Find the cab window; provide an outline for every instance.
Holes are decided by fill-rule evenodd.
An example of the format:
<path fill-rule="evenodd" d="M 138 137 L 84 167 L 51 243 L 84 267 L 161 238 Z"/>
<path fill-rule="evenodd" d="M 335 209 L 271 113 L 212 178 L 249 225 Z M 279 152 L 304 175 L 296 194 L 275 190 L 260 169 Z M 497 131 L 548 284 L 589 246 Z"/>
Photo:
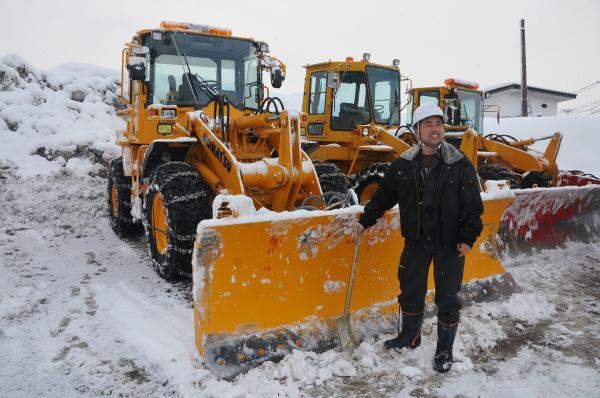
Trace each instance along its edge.
<path fill-rule="evenodd" d="M 419 93 L 419 106 L 428 103 L 434 103 L 439 106 L 439 92 L 437 91 L 423 91 Z"/>
<path fill-rule="evenodd" d="M 331 128 L 334 130 L 353 130 L 357 125 L 370 123 L 371 117 L 368 106 L 367 86 L 364 73 L 358 72 L 346 72 L 341 75 L 339 87 L 335 93 L 332 105 Z"/>
<path fill-rule="evenodd" d="M 310 77 L 309 109 L 308 114 L 323 114 L 325 109 L 326 85 L 327 75 L 327 71 L 313 72 Z"/>

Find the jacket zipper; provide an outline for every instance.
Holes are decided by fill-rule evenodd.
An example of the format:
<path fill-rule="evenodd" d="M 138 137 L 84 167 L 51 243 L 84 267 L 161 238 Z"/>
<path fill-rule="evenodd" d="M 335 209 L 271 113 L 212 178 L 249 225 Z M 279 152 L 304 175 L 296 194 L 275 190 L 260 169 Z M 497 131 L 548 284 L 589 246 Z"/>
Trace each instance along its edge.
<path fill-rule="evenodd" d="M 415 170 L 416 166 L 416 162 L 413 162 L 413 173 L 415 181 L 416 196 L 417 212 L 417 236 L 416 240 L 418 241 L 420 236 L 420 216 L 421 210 L 419 196 L 419 188 L 417 182 L 417 175 Z M 423 175 L 421 170 L 421 175 L 423 179 L 424 179 Z"/>
<path fill-rule="evenodd" d="M 442 182 L 445 178 L 445 174 L 449 166 L 442 162 L 442 168 L 438 176 L 437 185 L 435 194 L 436 198 L 436 205 L 435 209 L 436 213 L 436 218 L 438 221 L 436 222 L 437 236 L 441 243 L 442 238 L 441 234 L 439 218 L 439 213 L 441 198 L 441 193 L 440 189 Z"/>

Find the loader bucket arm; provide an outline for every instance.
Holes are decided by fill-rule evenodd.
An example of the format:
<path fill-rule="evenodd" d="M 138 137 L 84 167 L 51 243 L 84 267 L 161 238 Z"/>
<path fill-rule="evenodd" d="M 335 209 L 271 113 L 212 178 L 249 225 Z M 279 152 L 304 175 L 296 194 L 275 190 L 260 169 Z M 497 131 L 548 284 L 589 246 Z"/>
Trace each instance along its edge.
<path fill-rule="evenodd" d="M 483 151 L 498 153 L 497 156 L 510 165 L 513 170 L 521 172 L 528 171 L 544 172 L 544 166 L 540 161 L 540 159 L 525 150 L 518 148 L 496 141 L 482 137 L 480 138 Z"/>
<path fill-rule="evenodd" d="M 476 170 L 478 166 L 477 160 L 478 146 L 479 143 L 478 140 L 479 135 L 469 128 L 465 132 L 462 137 L 460 147 L 459 149 L 467 156 L 475 168 Z"/>
<path fill-rule="evenodd" d="M 331 211 L 273 213 L 246 218 L 232 218 L 202 221 L 198 227 L 193 260 L 195 338 L 197 349 L 213 373 L 220 376 L 230 376 L 269 360 L 275 360 L 295 349 L 323 351 L 339 344 L 334 321 L 342 315 L 354 244 L 352 229 L 353 221 L 362 211 L 361 207 L 354 207 Z M 397 297 L 399 291 L 396 273 L 403 242 L 399 232 L 399 217 L 397 207 L 385 214 L 376 225 L 368 229 L 362 240 L 350 310 L 362 335 L 373 335 L 394 330 L 398 312 Z M 482 281 L 490 290 L 490 280 L 501 280 L 505 272 L 496 252 L 495 236 L 501 214 L 512 199 L 484 200 L 484 231 L 466 259 L 464 281 Z"/>
<path fill-rule="evenodd" d="M 197 137 L 199 143 L 198 147 L 198 151 L 192 151 L 189 161 L 197 168 L 207 181 L 211 181 L 216 179 L 221 186 L 227 187 L 229 193 L 234 194 L 243 194 L 245 191 L 239 166 L 232 153 L 202 119 L 198 116 L 196 112 L 188 112 L 188 130 Z"/>
<path fill-rule="evenodd" d="M 556 162 L 560 148 L 562 140 L 562 134 L 556 131 L 551 139 L 545 151 L 543 157 L 548 163 L 545 174 L 552 177 L 558 172 L 558 167 Z"/>
<path fill-rule="evenodd" d="M 411 148 L 411 145 L 400 139 L 386 130 L 382 128 L 374 125 L 371 129 L 375 128 L 378 140 L 383 144 L 392 147 L 394 153 L 394 157 L 397 157 L 407 150 Z"/>
<path fill-rule="evenodd" d="M 188 160 L 203 176 L 210 186 L 224 188 L 230 194 L 244 194 L 252 197 L 257 208 L 266 207 L 274 211 L 290 210 L 296 207 L 307 197 L 322 194 L 317 175 L 308 156 L 300 149 L 300 116 L 296 114 L 291 115 L 286 110 L 279 115 L 263 114 L 240 117 L 232 122 L 233 136 L 229 145 L 223 142 L 195 112 L 188 112 L 188 130 L 197 137 L 199 144 L 189 153 Z M 252 148 L 243 147 L 243 141 L 240 137 L 249 132 L 261 136 L 262 151 L 252 153 Z M 237 156 L 251 156 L 242 163 Z M 276 152 L 279 156 L 274 158 L 269 156 Z"/>

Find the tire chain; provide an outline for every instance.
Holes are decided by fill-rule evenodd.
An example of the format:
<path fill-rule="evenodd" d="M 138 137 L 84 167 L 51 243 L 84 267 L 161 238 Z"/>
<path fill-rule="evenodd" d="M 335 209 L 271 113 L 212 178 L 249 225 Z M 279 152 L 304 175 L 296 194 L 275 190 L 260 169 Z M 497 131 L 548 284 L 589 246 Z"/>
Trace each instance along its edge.
<path fill-rule="evenodd" d="M 320 185 L 324 192 L 339 192 L 344 194 L 348 191 L 350 184 L 348 177 L 340 171 L 340 170 L 335 164 L 327 162 L 315 161 L 314 160 L 313 165 L 318 176 Z M 327 190 L 323 187 L 330 187 Z"/>
<path fill-rule="evenodd" d="M 195 226 L 190 226 L 196 222 L 189 219 L 200 221 L 211 217 L 212 209 L 210 205 L 212 199 L 210 190 L 198 172 L 185 162 L 170 162 L 157 167 L 154 171 L 151 178 L 152 183 L 148 186 L 146 194 L 147 199 L 144 205 L 144 223 L 146 227 L 148 243 L 151 257 L 160 275 L 168 279 L 179 274 L 188 274 L 187 268 L 191 262 L 189 256 L 193 251 L 193 242 L 195 238 Z M 168 220 L 167 225 L 168 247 L 165 255 L 153 255 L 153 240 L 148 204 L 151 200 L 151 194 L 160 194 L 163 198 L 163 206 Z M 176 233 L 177 227 L 194 232 L 192 234 Z M 181 203 L 190 202 L 190 204 L 182 207 Z M 176 213 L 169 216 L 170 211 Z M 176 252 L 182 256 L 174 256 Z M 184 193 L 191 190 L 196 192 Z"/>
<path fill-rule="evenodd" d="M 354 179 L 353 189 L 358 192 L 358 188 L 362 183 L 366 182 L 370 179 L 375 179 L 372 177 L 377 177 L 382 179 L 386 171 L 389 169 L 390 163 L 374 163 L 357 173 Z"/>

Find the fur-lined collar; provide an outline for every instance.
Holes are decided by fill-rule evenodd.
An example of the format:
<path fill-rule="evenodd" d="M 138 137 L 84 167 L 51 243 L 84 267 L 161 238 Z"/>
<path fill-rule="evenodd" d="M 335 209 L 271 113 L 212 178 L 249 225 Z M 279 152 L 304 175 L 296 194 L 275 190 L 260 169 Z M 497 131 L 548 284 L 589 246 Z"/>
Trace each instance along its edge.
<path fill-rule="evenodd" d="M 439 151 L 444 162 L 449 165 L 453 164 L 463 158 L 463 154 L 451 145 L 442 140 Z M 400 156 L 400 158 L 411 161 L 413 161 L 416 157 L 421 151 L 421 143 L 404 152 Z"/>

